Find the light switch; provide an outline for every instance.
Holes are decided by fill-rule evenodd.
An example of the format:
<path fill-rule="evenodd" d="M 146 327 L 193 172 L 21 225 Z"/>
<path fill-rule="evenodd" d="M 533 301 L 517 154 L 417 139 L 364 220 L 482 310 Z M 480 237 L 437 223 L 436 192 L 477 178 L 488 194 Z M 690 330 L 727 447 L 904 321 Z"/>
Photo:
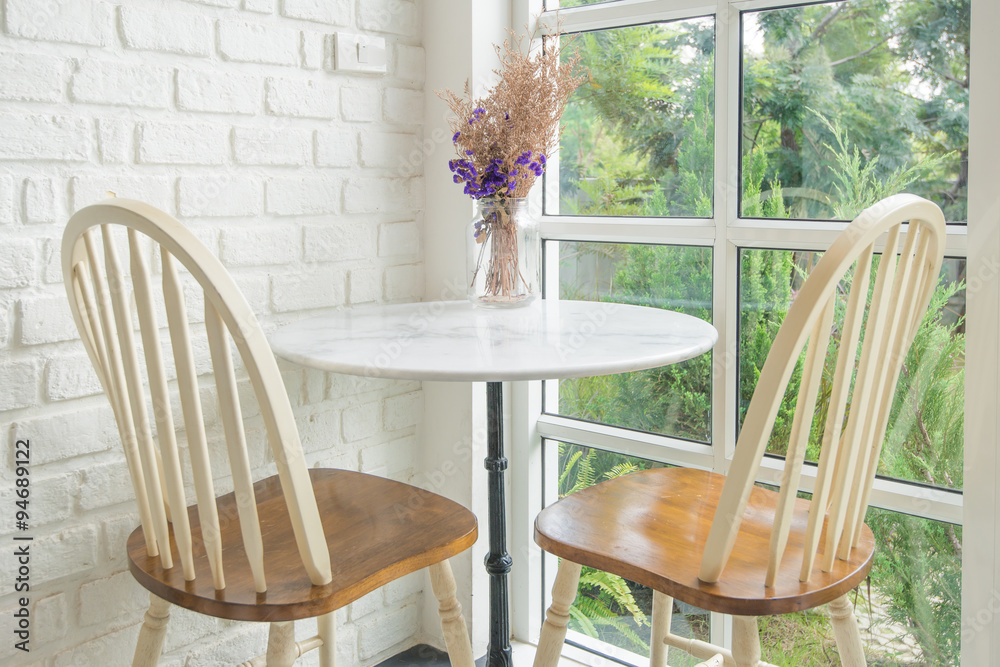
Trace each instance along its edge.
<path fill-rule="evenodd" d="M 386 50 L 384 38 L 345 32 L 339 32 L 334 34 L 335 52 L 334 66 L 335 70 L 377 73 L 386 73 Z"/>

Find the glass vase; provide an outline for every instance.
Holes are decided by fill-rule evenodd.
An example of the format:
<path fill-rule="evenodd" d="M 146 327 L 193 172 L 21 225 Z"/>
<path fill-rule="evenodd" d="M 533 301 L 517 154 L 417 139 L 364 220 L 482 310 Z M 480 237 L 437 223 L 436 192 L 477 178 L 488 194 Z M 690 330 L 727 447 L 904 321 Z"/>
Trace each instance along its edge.
<path fill-rule="evenodd" d="M 467 240 L 467 258 L 468 298 L 475 305 L 483 307 L 514 307 L 527 305 L 540 295 L 540 246 L 539 223 L 529 212 L 526 198 L 484 198 L 477 201 L 476 215 L 471 222 Z"/>

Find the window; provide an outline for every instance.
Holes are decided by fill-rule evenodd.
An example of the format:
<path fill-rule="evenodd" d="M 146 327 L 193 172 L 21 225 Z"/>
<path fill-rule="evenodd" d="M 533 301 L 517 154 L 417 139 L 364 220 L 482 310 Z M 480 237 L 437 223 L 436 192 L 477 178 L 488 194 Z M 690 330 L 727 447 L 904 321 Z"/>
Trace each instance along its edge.
<path fill-rule="evenodd" d="M 581 484 L 653 464 L 725 469 L 733 454 L 742 417 L 762 363 L 795 291 L 840 229 L 863 207 L 895 192 L 912 191 L 940 204 L 950 225 L 940 286 L 901 377 L 868 522 L 886 544 L 873 570 L 871 599 L 859 607 L 871 660 L 959 664 L 963 629 L 962 604 L 962 560 L 964 464 L 972 445 L 964 442 L 966 303 L 975 308 L 975 294 L 967 293 L 970 74 L 972 60 L 969 26 L 982 0 L 846 0 L 833 2 L 652 0 L 545 0 L 540 22 L 550 32 L 558 20 L 592 74 L 575 95 L 564 118 L 561 150 L 545 179 L 542 225 L 547 297 L 621 301 L 681 310 L 713 322 L 721 334 L 715 353 L 668 369 L 548 383 L 521 406 L 537 419 L 535 438 L 541 451 L 544 505 Z M 577 645 L 634 664 L 643 653 L 644 590 L 593 572 L 571 626 Z M 806 647 L 795 664 L 816 664 L 833 637 L 813 615 L 763 622 L 764 659 L 774 662 L 783 642 Z M 699 637 L 723 642 L 727 632 L 724 617 L 677 609 Z M 547 595 L 555 562 L 548 562 L 533 599 Z M 772 448 L 764 468 L 780 466 L 781 448 Z M 525 0 L 525 14 L 542 10 L 541 0 Z"/>

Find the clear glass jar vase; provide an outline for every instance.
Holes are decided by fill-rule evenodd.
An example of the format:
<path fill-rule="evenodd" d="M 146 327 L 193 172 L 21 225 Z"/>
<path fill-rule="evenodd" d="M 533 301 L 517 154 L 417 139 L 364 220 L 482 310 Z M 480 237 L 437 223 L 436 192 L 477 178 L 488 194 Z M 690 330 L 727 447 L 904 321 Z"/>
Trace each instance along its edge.
<path fill-rule="evenodd" d="M 478 200 L 476 214 L 471 222 L 467 240 L 467 258 L 468 298 L 475 305 L 486 307 L 514 307 L 527 305 L 540 295 L 540 244 L 539 223 L 529 212 L 526 198 L 484 198 Z"/>

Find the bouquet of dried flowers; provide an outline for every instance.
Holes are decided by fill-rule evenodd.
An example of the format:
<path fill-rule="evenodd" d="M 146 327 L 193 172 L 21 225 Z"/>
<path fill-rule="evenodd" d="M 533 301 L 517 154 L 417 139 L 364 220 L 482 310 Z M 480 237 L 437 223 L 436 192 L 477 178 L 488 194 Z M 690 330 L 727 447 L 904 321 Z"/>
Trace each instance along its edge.
<path fill-rule="evenodd" d="M 575 55 L 562 61 L 557 39 L 546 39 L 543 47 L 529 53 L 522 51 L 522 39 L 511 34 L 502 45 L 495 47 L 500 61 L 497 83 L 482 97 L 474 98 L 467 81 L 463 97 L 449 90 L 437 92 L 447 103 L 454 116 L 450 121 L 454 133 L 452 140 L 458 157 L 448 162 L 455 182 L 464 185 L 464 193 L 485 204 L 483 219 L 473 232 L 477 243 L 484 244 L 489 241 L 489 261 L 486 267 L 486 293 L 498 301 L 517 297 L 519 280 L 525 282 L 518 266 L 518 238 L 512 218 L 514 201 L 526 197 L 536 179 L 544 173 L 548 158 L 558 144 L 560 119 L 570 96 L 585 78 L 575 72 L 580 58 Z M 483 245 L 473 273 L 473 283 L 480 269 L 487 246 Z"/>

